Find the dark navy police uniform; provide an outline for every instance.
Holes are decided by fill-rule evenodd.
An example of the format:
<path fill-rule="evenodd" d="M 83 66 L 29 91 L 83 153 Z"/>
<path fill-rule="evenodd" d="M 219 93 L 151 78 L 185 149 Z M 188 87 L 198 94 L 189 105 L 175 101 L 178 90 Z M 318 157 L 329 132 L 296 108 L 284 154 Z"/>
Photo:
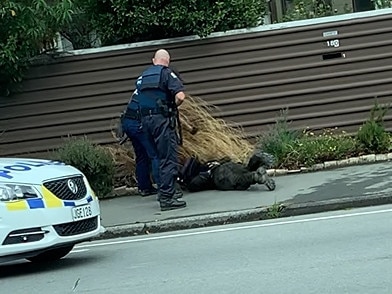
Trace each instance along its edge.
<path fill-rule="evenodd" d="M 140 192 L 143 196 L 147 196 L 153 194 L 156 192 L 152 185 L 152 182 L 150 177 L 151 173 L 155 183 L 159 186 L 159 163 L 157 151 L 152 137 L 142 128 L 142 124 L 140 118 L 136 117 L 125 117 L 122 121 L 122 125 L 123 129 L 131 141 L 135 153 L 136 173 L 136 178 Z M 134 93 L 127 108 L 137 111 L 139 105 L 132 100 Z"/>
<path fill-rule="evenodd" d="M 136 90 L 127 108 L 125 118 L 139 120 L 142 140 L 140 140 L 153 163 L 153 175 L 154 173 L 154 163 L 159 165 L 156 181 L 159 189 L 159 199 L 161 206 L 171 206 L 175 192 L 175 186 L 179 167 L 177 153 L 178 140 L 175 125 L 175 95 L 179 92 L 184 91 L 184 87 L 182 83 L 174 73 L 167 67 L 159 65 L 152 65 L 145 70 L 136 82 Z M 127 130 L 126 122 L 123 129 Z"/>

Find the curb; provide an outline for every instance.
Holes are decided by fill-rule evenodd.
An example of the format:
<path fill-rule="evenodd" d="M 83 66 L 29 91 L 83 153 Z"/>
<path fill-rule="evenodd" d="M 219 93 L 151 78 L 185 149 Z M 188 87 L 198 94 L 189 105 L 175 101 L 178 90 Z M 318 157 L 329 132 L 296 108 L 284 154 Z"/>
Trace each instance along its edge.
<path fill-rule="evenodd" d="M 263 220 L 286 217 L 330 211 L 379 205 L 392 204 L 392 193 L 375 193 L 367 196 L 359 196 L 305 203 L 296 204 L 290 203 L 282 203 L 274 205 L 270 207 L 258 207 L 253 209 L 249 209 L 236 211 L 231 211 L 185 217 L 179 218 L 116 226 L 106 227 L 106 231 L 92 240 L 100 240 L 149 234 L 156 233 L 205 227 Z"/>

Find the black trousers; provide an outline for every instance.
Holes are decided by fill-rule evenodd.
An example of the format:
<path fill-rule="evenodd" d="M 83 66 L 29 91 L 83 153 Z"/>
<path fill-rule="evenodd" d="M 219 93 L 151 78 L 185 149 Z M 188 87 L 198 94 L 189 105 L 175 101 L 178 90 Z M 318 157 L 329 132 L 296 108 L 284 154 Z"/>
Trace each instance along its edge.
<path fill-rule="evenodd" d="M 179 170 L 177 137 L 175 129 L 171 127 L 170 119 L 160 114 L 155 114 L 142 117 L 142 124 L 145 131 L 152 137 L 156 147 L 157 155 L 159 162 L 159 177 L 160 181 L 158 190 L 160 202 L 170 202 L 175 192 L 176 181 Z"/>
<path fill-rule="evenodd" d="M 253 172 L 249 171 L 246 167 L 241 164 L 233 162 L 226 162 L 215 168 L 212 173 L 212 179 L 217 190 L 247 190 L 251 185 L 255 184 L 254 175 L 253 177 Z"/>

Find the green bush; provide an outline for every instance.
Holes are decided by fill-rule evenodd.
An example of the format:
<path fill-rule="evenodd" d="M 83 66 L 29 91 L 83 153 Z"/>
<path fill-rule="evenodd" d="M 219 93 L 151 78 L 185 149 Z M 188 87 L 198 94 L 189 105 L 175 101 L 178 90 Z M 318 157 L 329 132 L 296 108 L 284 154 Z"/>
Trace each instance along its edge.
<path fill-rule="evenodd" d="M 357 138 L 359 142 L 363 147 L 366 152 L 375 153 L 381 153 L 389 151 L 391 146 L 389 133 L 386 130 L 384 124 L 384 117 L 389 110 L 390 106 L 380 105 L 376 102 L 374 106 L 371 111 L 369 119 L 362 125 L 357 134 Z"/>
<path fill-rule="evenodd" d="M 299 136 L 299 132 L 290 130 L 287 120 L 288 109 L 283 109 L 285 110 L 281 110 L 280 114 L 276 121 L 275 125 L 272 126 L 269 131 L 260 136 L 257 143 L 257 149 L 261 149 L 265 152 L 272 154 L 275 158 L 277 167 L 282 166 L 283 162 L 284 163 L 288 153 L 292 151 L 292 147 L 295 141 Z"/>
<path fill-rule="evenodd" d="M 392 137 L 386 130 L 384 126 L 384 117 L 390 107 L 388 106 L 381 106 L 376 102 L 370 113 L 370 117 L 358 131 L 356 136 L 348 136 L 344 131 L 340 133 L 336 132 L 337 128 L 333 129 L 326 129 L 317 135 L 312 132 L 305 130 L 301 133 L 291 130 L 287 121 L 288 110 L 282 110 L 275 124 L 264 134 L 259 138 L 256 148 L 272 154 L 276 158 L 275 168 L 291 168 L 309 167 L 318 163 L 322 163 L 326 161 L 339 160 L 361 155 L 367 153 L 385 153 L 392 150 Z"/>
<path fill-rule="evenodd" d="M 282 165 L 297 168 L 302 166 L 309 167 L 315 164 L 327 161 L 344 159 L 358 154 L 360 149 L 355 139 L 349 136 L 346 136 L 344 132 L 341 134 L 336 134 L 331 130 L 327 129 L 321 134 L 317 136 L 311 132 L 307 132 L 301 137 L 295 140 L 290 147 L 290 151 L 286 153 L 286 156 L 283 160 Z"/>
<path fill-rule="evenodd" d="M 267 3 L 263 0 L 232 0 L 224 1 L 190 0 L 167 1 L 159 0 L 100 0 L 96 1 L 86 0 L 84 6 L 85 15 L 90 16 L 86 21 L 99 33 L 103 45 L 109 45 L 127 43 L 185 36 L 196 35 L 203 37 L 215 31 L 252 27 L 261 24 Z"/>
<path fill-rule="evenodd" d="M 70 40 L 76 49 L 92 47 L 99 37 L 103 46 L 193 35 L 203 37 L 215 31 L 223 31 L 234 29 L 253 27 L 262 24 L 267 2 L 263 0 L 230 0 L 226 1 L 188 0 L 171 1 L 155 0 L 63 0 L 56 1 L 40 0 L 8 0 L 0 2 L 0 96 L 7 96 L 18 90 L 21 82 L 35 57 L 54 49 L 54 40 L 58 32 Z M 95 40 L 90 40 L 95 36 Z"/>
<path fill-rule="evenodd" d="M 77 168 L 83 172 L 89 181 L 95 193 L 100 197 L 104 197 L 112 191 L 115 171 L 115 165 L 111 154 L 103 148 L 94 144 L 84 137 L 83 139 L 69 139 L 62 147 L 57 150 L 56 154 L 58 159 Z"/>
<path fill-rule="evenodd" d="M 330 1 L 326 0 L 294 0 L 291 5 L 287 10 L 283 18 L 283 21 L 289 21 L 302 20 L 330 16 L 334 15 L 333 9 Z"/>
<path fill-rule="evenodd" d="M 0 95 L 9 95 L 12 91 L 16 90 L 31 62 L 32 57 L 36 56 L 47 49 L 51 49 L 53 45 L 53 40 L 61 27 L 72 21 L 73 8 L 73 4 L 72 0 L 47 1 L 45 0 L 8 0 L 0 2 Z"/>

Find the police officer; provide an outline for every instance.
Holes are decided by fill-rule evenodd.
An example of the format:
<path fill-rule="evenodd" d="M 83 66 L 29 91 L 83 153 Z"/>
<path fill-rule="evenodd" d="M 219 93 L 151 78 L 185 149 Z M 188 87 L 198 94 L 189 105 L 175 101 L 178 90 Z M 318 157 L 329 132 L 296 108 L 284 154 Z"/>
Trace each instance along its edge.
<path fill-rule="evenodd" d="M 119 134 L 122 139 L 120 144 L 123 144 L 126 140 L 130 139 L 135 153 L 136 173 L 136 178 L 138 186 L 138 191 L 141 196 L 144 197 L 157 194 L 157 189 L 152 186 L 151 175 L 152 175 L 154 182 L 158 187 L 160 182 L 159 175 L 159 162 L 157 152 L 152 137 L 142 129 L 141 119 L 140 115 L 131 114 L 128 110 L 121 118 L 121 127 L 120 132 L 123 132 L 127 135 Z M 136 112 L 138 109 L 137 99 L 133 99 L 133 95 L 137 95 L 137 91 L 134 92 L 126 108 Z M 183 193 L 177 182 L 176 186 L 175 198 L 182 198 Z M 172 70 L 176 72 L 175 69 Z"/>
<path fill-rule="evenodd" d="M 155 160 L 153 153 L 156 152 L 156 160 L 152 164 L 158 164 L 158 199 L 160 203 L 160 207 L 162 211 L 182 208 L 186 206 L 186 202 L 175 197 L 176 187 L 176 180 L 178 176 L 178 166 L 177 149 L 178 145 L 176 127 L 176 116 L 177 106 L 181 105 L 185 98 L 184 87 L 182 83 L 169 67 L 170 59 L 169 53 L 163 49 L 156 51 L 152 60 L 153 65 L 149 66 L 136 81 L 136 90 L 126 110 L 125 117 L 138 119 L 140 123 L 139 127 L 141 132 L 145 135 L 146 140 L 142 143 L 148 155 Z"/>
<path fill-rule="evenodd" d="M 151 173 L 155 183 L 159 184 L 159 162 L 157 153 L 153 139 L 142 127 L 141 119 L 140 115 L 137 115 L 138 105 L 135 101 L 134 96 L 137 95 L 137 91 L 135 90 L 126 108 L 132 111 L 126 111 L 121 121 L 123 130 L 131 141 L 135 153 L 136 173 L 136 178 L 138 186 L 139 194 L 143 197 L 156 194 L 157 190 L 153 187 L 151 179 Z"/>

